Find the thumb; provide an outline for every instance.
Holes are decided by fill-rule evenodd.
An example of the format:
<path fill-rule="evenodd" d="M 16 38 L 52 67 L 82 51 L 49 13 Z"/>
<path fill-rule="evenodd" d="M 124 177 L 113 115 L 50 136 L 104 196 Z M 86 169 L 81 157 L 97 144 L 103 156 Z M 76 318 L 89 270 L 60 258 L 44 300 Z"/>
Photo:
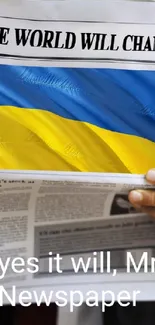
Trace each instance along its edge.
<path fill-rule="evenodd" d="M 134 190 L 129 193 L 129 200 L 131 203 L 133 205 L 140 208 L 141 207 L 155 207 L 155 191 L 153 190 Z"/>
<path fill-rule="evenodd" d="M 154 184 L 155 184 L 155 168 L 150 170 L 149 170 L 146 175 L 146 179 L 149 183 Z"/>

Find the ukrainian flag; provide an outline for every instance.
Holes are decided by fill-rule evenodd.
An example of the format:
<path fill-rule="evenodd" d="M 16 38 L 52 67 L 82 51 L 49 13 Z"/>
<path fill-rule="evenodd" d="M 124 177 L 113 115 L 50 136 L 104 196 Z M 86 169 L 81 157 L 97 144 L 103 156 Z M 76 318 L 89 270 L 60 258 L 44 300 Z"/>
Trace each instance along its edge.
<path fill-rule="evenodd" d="M 28 169 L 70 171 L 126 172 L 133 173 L 144 173 L 150 168 L 155 166 L 155 71 L 134 71 L 114 69 L 104 69 L 62 68 L 29 67 L 0 65 L 0 169 Z"/>

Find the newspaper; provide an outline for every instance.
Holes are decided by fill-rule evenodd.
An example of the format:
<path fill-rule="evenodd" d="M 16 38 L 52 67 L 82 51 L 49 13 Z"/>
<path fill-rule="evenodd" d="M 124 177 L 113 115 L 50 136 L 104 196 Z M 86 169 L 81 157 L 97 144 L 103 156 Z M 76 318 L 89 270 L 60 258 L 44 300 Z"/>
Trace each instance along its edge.
<path fill-rule="evenodd" d="M 126 267 L 126 252 L 130 251 L 134 255 L 135 263 L 139 263 L 142 252 L 149 252 L 148 266 L 155 253 L 155 221 L 140 211 L 134 209 L 128 200 L 128 193 L 133 189 L 155 189 L 155 188 L 146 182 L 144 175 L 91 173 L 50 172 L 0 171 L 0 256 L 1 266 L 0 277 L 7 287 L 16 281 L 18 286 L 29 286 L 32 281 L 38 283 L 38 279 L 45 278 L 50 285 L 50 277 L 55 276 L 55 284 L 60 281 L 59 276 L 72 273 L 76 275 L 88 273 L 93 274 L 98 272 L 102 274 L 111 273 L 111 269 L 116 268 L 122 272 Z M 16 258 L 19 269 L 19 274 L 13 271 L 11 262 Z M 83 264 L 78 267 L 79 257 L 85 260 L 90 259 L 90 263 L 83 268 Z M 61 255 L 61 268 L 53 259 Z M 110 252 L 111 267 L 107 264 L 108 252 Z M 26 262 L 22 264 L 18 259 L 20 257 Z M 30 261 L 30 256 L 37 260 Z M 51 263 L 49 272 L 49 261 L 51 257 Z M 97 262 L 94 267 L 95 257 Z M 30 272 L 24 272 L 29 268 Z"/>
<path fill-rule="evenodd" d="M 140 299 L 146 299 L 146 293 L 152 286 L 154 282 L 154 266 L 152 262 L 155 255 L 155 224 L 154 220 L 132 207 L 128 200 L 128 192 L 133 189 L 155 189 L 145 181 L 144 175 L 126 174 L 62 172 L 3 170 L 0 174 L 0 281 L 8 291 L 15 285 L 17 289 L 34 288 L 39 292 L 43 289 L 61 288 L 69 292 L 71 288 L 80 288 L 85 294 L 90 283 L 98 292 L 104 281 L 104 288 L 112 288 L 117 293 L 122 282 L 129 291 L 133 288 L 135 281 L 144 290 Z M 14 1 L 14 3 L 8 1 L 1 4 L 0 29 L 0 63 L 4 65 L 13 65 L 67 67 L 100 67 L 116 67 L 129 69 L 133 67 L 138 70 L 154 70 L 154 58 L 155 38 L 153 29 L 154 19 L 153 10 L 144 3 L 141 15 L 134 17 L 132 8 L 133 4 L 116 2 L 110 5 L 106 2 L 98 1 L 98 6 L 93 1 L 89 1 L 89 11 L 87 2 L 82 2 L 82 7 L 75 1 L 42 2 L 32 1 Z M 127 263 L 127 251 L 132 255 L 132 262 L 129 270 Z M 144 35 L 138 39 L 136 35 L 141 33 L 141 23 L 145 23 Z M 145 265 L 139 265 L 144 252 L 147 256 Z M 113 10 L 115 18 L 109 9 L 112 5 L 122 9 Z M 71 149 L 71 156 L 79 156 L 75 148 Z M 154 295 L 154 290 L 148 293 L 150 300 Z M 124 18 L 120 17 L 120 11 L 124 12 Z M 5 295 L 6 303 L 10 302 L 9 298 Z M 104 34 L 100 33 L 104 24 Z M 110 168 L 115 164 L 112 159 Z M 50 298 L 55 302 L 55 296 Z M 19 302 L 16 296 L 14 301 Z M 141 167 L 138 160 L 137 166 Z M 137 9 L 139 4 L 135 3 Z"/>

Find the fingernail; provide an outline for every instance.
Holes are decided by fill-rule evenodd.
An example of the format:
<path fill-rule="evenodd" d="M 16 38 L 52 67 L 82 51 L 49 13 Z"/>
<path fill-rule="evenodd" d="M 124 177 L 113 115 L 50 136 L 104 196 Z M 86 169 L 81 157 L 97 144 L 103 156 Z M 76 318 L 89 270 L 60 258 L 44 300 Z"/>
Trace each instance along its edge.
<path fill-rule="evenodd" d="M 140 202 L 139 203 L 143 200 L 143 194 L 137 191 L 132 191 L 130 194 L 130 199 L 134 202 L 138 202 L 136 203 Z"/>
<path fill-rule="evenodd" d="M 150 169 L 152 170 L 149 170 L 146 176 L 147 180 L 150 181 L 155 182 L 155 169 Z"/>

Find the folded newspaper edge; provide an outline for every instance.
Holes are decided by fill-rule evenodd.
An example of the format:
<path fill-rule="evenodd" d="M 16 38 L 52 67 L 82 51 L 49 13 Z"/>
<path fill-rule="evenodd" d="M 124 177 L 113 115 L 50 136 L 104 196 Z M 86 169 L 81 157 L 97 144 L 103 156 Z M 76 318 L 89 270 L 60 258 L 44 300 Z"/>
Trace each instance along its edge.
<path fill-rule="evenodd" d="M 53 171 L 49 171 L 29 170 L 8 170 L 4 169 L 6 170 L 0 170 L 0 179 L 6 178 L 7 179 L 19 179 L 42 180 L 61 180 L 59 179 L 78 182 L 81 182 L 81 180 L 86 180 L 84 181 L 92 182 L 92 177 L 94 181 L 104 183 L 114 183 L 123 185 L 123 183 L 125 184 L 129 184 L 129 190 L 130 188 L 130 183 L 133 188 L 134 183 L 136 186 L 139 185 L 145 188 L 154 188 L 155 186 L 154 187 L 146 181 L 145 177 L 146 176 L 141 174 L 115 173 L 90 172 L 71 172 Z"/>

